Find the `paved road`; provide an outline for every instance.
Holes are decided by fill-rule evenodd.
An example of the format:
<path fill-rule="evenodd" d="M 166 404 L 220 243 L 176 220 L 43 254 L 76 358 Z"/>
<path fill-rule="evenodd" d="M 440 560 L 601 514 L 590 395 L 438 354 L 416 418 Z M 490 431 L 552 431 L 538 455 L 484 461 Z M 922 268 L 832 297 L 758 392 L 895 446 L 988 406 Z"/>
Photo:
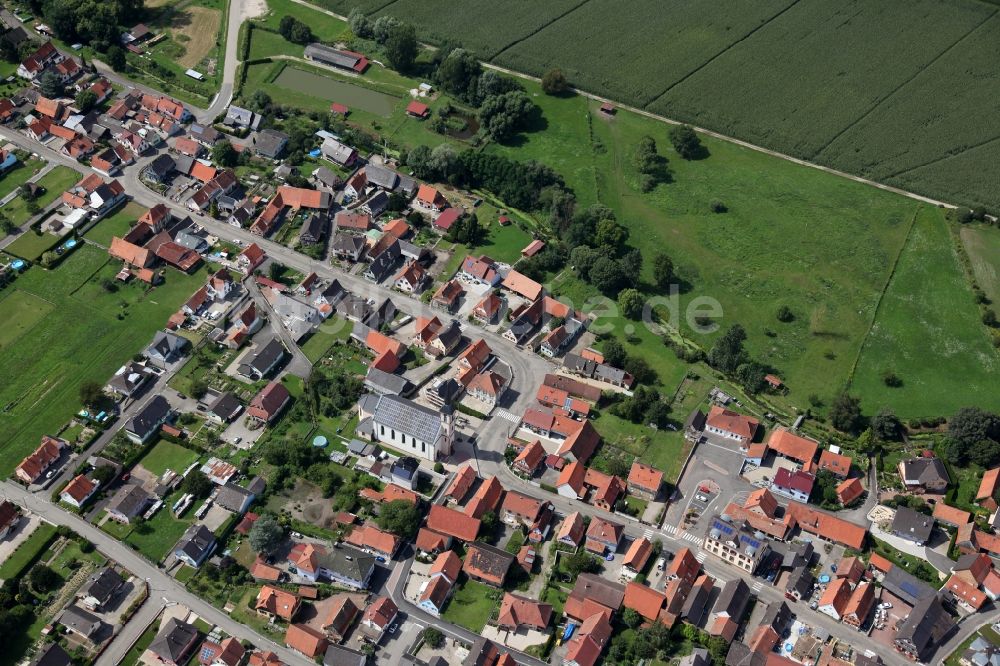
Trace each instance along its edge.
<path fill-rule="evenodd" d="M 261 312 L 267 315 L 270 327 L 289 351 L 292 357 L 286 368 L 289 373 L 305 379 L 311 374 L 312 364 L 292 338 L 289 332 L 282 324 L 280 318 L 273 309 L 271 305 L 261 292 L 255 280 L 251 278 L 244 281 L 249 294 Z"/>
<path fill-rule="evenodd" d="M 92 542 L 107 557 L 148 582 L 150 586 L 150 599 L 147 603 L 156 603 L 157 598 L 184 605 L 209 623 L 217 625 L 228 634 L 242 640 L 248 640 L 259 647 L 276 652 L 282 660 L 291 665 L 309 666 L 314 662 L 258 634 L 248 627 L 232 619 L 226 614 L 185 589 L 182 585 L 130 548 L 74 514 L 65 511 L 45 499 L 33 495 L 18 485 L 3 480 L 0 484 L 0 496 L 16 503 L 25 509 L 56 525 L 65 525 Z"/>
<path fill-rule="evenodd" d="M 229 106 L 234 92 L 239 53 L 238 44 L 240 27 L 243 21 L 253 17 L 248 15 L 250 10 L 249 3 L 244 0 L 230 0 L 227 26 L 227 36 L 223 67 L 223 75 L 219 90 L 207 110 L 192 110 L 200 122 L 210 123 Z"/>
<path fill-rule="evenodd" d="M 148 598 L 138 611 L 134 614 L 96 661 L 94 666 L 117 666 L 123 663 L 124 658 L 131 648 L 166 605 L 161 597 Z"/>

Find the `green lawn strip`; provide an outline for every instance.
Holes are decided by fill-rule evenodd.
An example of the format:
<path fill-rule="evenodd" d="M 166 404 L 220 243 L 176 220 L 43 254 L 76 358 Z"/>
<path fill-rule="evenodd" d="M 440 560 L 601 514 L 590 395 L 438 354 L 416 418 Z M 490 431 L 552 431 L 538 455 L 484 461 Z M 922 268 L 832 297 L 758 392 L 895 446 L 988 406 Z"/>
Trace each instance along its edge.
<path fill-rule="evenodd" d="M 105 557 L 95 550 L 93 550 L 89 553 L 83 553 L 79 543 L 75 540 L 69 540 L 61 550 L 58 555 L 47 564 L 65 579 L 70 578 L 80 562 L 88 561 L 97 566 L 101 566 L 107 561 Z"/>
<path fill-rule="evenodd" d="M 457 624 L 475 632 L 480 632 L 494 610 L 498 606 L 502 591 L 479 582 L 467 579 L 454 593 L 450 601 L 442 614 L 442 618 L 452 623 Z"/>
<path fill-rule="evenodd" d="M 180 474 L 200 457 L 197 453 L 189 449 L 165 440 L 159 440 L 139 462 L 145 469 L 159 477 L 163 475 L 168 469 Z"/>
<path fill-rule="evenodd" d="M 5 197 L 26 182 L 43 166 L 44 162 L 37 159 L 29 159 L 25 162 L 20 162 L 7 172 L 0 180 L 0 199 Z"/>
<path fill-rule="evenodd" d="M 297 18 L 307 24 L 317 40 L 325 42 L 332 42 L 344 37 L 348 29 L 347 23 L 325 13 L 288 0 L 268 0 L 267 5 L 270 12 L 258 21 L 274 30 L 278 30 L 281 18 L 287 15 Z"/>
<path fill-rule="evenodd" d="M 0 579 L 7 580 L 19 575 L 44 552 L 56 536 L 56 527 L 47 523 L 42 523 L 20 544 L 0 566 Z"/>
<path fill-rule="evenodd" d="M 334 316 L 318 328 L 301 347 L 302 351 L 311 362 L 315 363 L 320 360 L 335 342 L 345 340 L 349 338 L 351 330 L 350 324 L 338 317 Z"/>
<path fill-rule="evenodd" d="M 9 253 L 29 261 L 36 261 L 60 241 L 60 237 L 46 232 L 37 232 L 32 229 L 28 229 L 4 249 Z"/>
<path fill-rule="evenodd" d="M 44 320 L 53 309 L 54 305 L 27 292 L 18 290 L 9 290 L 8 295 L 0 300 L 0 306 L 7 321 L 6 327 L 0 328 L 0 353 L 8 345 L 14 342 L 40 322 Z"/>
<path fill-rule="evenodd" d="M 128 233 L 139 218 L 145 213 L 146 209 L 142 206 L 133 202 L 129 203 L 112 215 L 102 220 L 84 234 L 85 238 L 106 247 L 110 246 L 113 236 L 122 237 Z"/>
<path fill-rule="evenodd" d="M 966 278 L 959 264 L 941 210 L 922 206 L 884 296 L 873 326 L 860 355 L 851 388 L 862 397 L 866 413 L 873 413 L 883 406 L 890 406 L 902 418 L 949 415 L 970 403 L 992 410 L 1000 407 L 1000 395 L 995 390 L 995 378 L 1000 369 L 1000 357 L 990 343 Z M 885 386 L 883 374 L 893 371 L 904 384 L 896 388 Z"/>
<path fill-rule="evenodd" d="M 131 300 L 121 296 L 130 292 L 108 293 L 95 286 L 84 286 L 108 263 L 108 254 L 97 248 L 85 245 L 76 250 L 54 270 L 32 269 L 19 277 L 12 293 L 23 292 L 52 305 L 53 309 L 45 318 L 15 340 L 8 340 L 0 350 L 0 404 L 5 406 L 4 420 L 0 420 L 0 440 L 4 457 L 0 472 L 9 473 L 23 457 L 37 446 L 41 435 L 55 433 L 77 409 L 79 386 L 86 380 L 105 382 L 123 362 L 148 344 L 152 336 L 204 280 L 204 275 L 186 275 L 167 269 L 164 283 L 147 294 L 133 294 Z"/>
<path fill-rule="evenodd" d="M 923 559 L 914 556 L 899 550 L 880 540 L 873 537 L 875 545 L 875 552 L 884 557 L 903 569 L 937 589 L 943 585 L 944 581 L 939 578 L 935 569 Z"/>
<path fill-rule="evenodd" d="M 139 663 L 143 654 L 156 637 L 159 627 L 159 623 L 155 620 L 149 627 L 145 630 L 123 659 L 122 664 L 128 666 L 132 666 Z"/>

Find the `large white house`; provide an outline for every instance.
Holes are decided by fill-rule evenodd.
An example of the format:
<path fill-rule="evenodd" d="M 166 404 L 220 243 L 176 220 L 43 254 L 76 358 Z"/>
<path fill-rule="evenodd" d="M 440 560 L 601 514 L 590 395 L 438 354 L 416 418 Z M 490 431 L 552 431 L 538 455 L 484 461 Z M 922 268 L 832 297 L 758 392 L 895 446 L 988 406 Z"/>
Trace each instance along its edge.
<path fill-rule="evenodd" d="M 359 424 L 356 433 L 373 441 L 383 442 L 394 448 L 434 462 L 439 455 L 446 456 L 451 454 L 454 437 L 454 417 L 451 408 L 446 405 L 438 412 L 401 397 L 393 395 L 381 395 L 365 394 L 359 402 Z"/>

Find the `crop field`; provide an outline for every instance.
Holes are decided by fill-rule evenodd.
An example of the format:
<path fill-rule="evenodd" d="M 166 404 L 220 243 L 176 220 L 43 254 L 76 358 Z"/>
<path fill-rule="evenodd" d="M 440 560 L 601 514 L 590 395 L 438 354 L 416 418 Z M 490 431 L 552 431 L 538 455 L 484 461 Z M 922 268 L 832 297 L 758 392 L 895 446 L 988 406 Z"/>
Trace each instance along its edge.
<path fill-rule="evenodd" d="M 983 22 L 993 11 L 977 3 L 921 0 L 908 4 L 905 13 L 893 1 L 831 3 L 824 0 L 800 0 L 788 11 L 724 53 L 648 106 L 651 111 L 695 122 L 798 156 L 810 157 L 895 90 L 922 71 L 933 60 Z"/>
<path fill-rule="evenodd" d="M 902 417 L 949 415 L 970 403 L 990 410 L 1000 407 L 997 376 L 1000 371 L 1000 358 L 988 339 L 966 278 L 959 265 L 941 211 L 924 206 L 920 211 L 861 353 L 851 388 L 862 398 L 866 414 L 884 405 L 890 406 Z M 899 388 L 886 387 L 882 379 L 886 370 L 895 373 L 903 382 Z"/>
<path fill-rule="evenodd" d="M 19 277 L 1 304 L 14 296 L 20 300 L 19 310 L 38 300 L 48 303 L 52 310 L 17 337 L 5 339 L 0 355 L 0 447 L 3 455 L 0 473 L 8 475 L 24 455 L 37 446 L 40 436 L 54 433 L 77 410 L 79 386 L 86 380 L 106 381 L 120 365 L 123 359 L 141 350 L 166 320 L 203 281 L 204 274 L 188 276 L 169 270 L 165 283 L 146 296 L 136 294 L 121 308 L 122 295 L 97 288 L 88 289 L 82 297 L 80 291 L 109 260 L 106 253 L 92 246 L 85 246 L 78 249 L 55 269 L 50 272 L 35 266 Z"/>
<path fill-rule="evenodd" d="M 190 7 L 175 16 L 172 26 L 173 38 L 185 45 L 185 53 L 176 61 L 183 67 L 188 68 L 195 67 L 208 55 L 215 50 L 215 44 L 221 22 L 221 11 L 202 7 Z"/>
<path fill-rule="evenodd" d="M 960 236 L 966 251 L 969 256 L 975 278 L 980 287 L 994 304 L 1000 304 L 1000 234 L 995 228 L 977 225 L 969 225 L 961 227 Z"/>
<path fill-rule="evenodd" d="M 759 3 L 635 0 L 626 13 L 612 0 L 585 0 L 526 5 L 523 0 L 459 3 L 442 0 L 319 0 L 323 6 L 345 14 L 356 6 L 373 15 L 390 14 L 416 24 L 422 38 L 435 43 L 448 39 L 463 44 L 493 63 L 537 76 L 555 65 L 562 68 L 576 87 L 796 156 L 950 201 L 1000 209 L 1000 195 L 994 185 L 1000 178 L 1000 121 L 995 102 L 1000 95 L 1000 71 L 996 69 L 994 45 L 1000 41 L 1000 15 L 995 5 L 973 0 L 915 0 L 904 7 L 889 0 L 830 2 L 826 0 L 768 0 Z"/>
<path fill-rule="evenodd" d="M 726 49 L 793 4 L 793 0 L 767 0 L 751 3 L 728 0 L 714 3 L 710 12 L 705 12 L 705 4 L 696 0 L 633 0 L 625 12 L 617 0 L 591 0 L 576 10 L 492 58 L 497 64 L 538 75 L 555 65 L 562 67 L 572 83 L 587 90 L 602 91 L 609 96 L 642 106 L 654 100 L 659 93 L 689 75 L 711 58 Z"/>

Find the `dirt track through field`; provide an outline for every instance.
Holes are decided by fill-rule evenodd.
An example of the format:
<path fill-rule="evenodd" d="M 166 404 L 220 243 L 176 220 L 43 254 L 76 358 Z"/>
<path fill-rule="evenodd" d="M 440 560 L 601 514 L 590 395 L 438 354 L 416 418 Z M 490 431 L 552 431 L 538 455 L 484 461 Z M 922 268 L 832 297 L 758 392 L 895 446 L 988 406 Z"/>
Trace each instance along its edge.
<path fill-rule="evenodd" d="M 176 16 L 172 24 L 173 38 L 186 48 L 185 54 L 178 59 L 177 63 L 186 68 L 191 68 L 197 66 L 215 47 L 222 15 L 219 10 L 195 6 L 187 8 Z M 189 37 L 188 42 L 177 38 L 181 35 Z"/>

